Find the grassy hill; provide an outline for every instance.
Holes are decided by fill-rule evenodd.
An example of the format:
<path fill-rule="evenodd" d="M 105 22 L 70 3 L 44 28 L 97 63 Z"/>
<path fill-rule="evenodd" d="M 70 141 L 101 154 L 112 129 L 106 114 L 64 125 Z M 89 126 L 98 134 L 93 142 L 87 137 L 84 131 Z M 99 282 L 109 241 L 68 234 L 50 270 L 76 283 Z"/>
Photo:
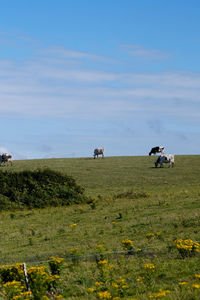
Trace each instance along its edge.
<path fill-rule="evenodd" d="M 74 177 L 79 185 L 84 187 L 87 195 L 91 196 L 93 200 L 92 204 L 77 205 L 59 208 L 48 208 L 36 210 L 8 211 L 0 213 L 0 263 L 26 262 L 30 265 L 41 263 L 45 264 L 51 255 L 65 257 L 67 264 L 63 277 L 70 286 L 65 292 L 67 299 L 100 299 L 96 292 L 90 294 L 87 289 L 93 286 L 95 281 L 102 280 L 102 272 L 94 262 L 97 257 L 108 259 L 108 263 L 113 266 L 104 279 L 105 290 L 113 290 L 110 276 L 118 280 L 125 278 L 128 287 L 120 295 L 120 299 L 148 299 L 152 295 L 159 292 L 159 289 L 170 290 L 170 294 L 166 293 L 166 299 L 199 299 L 198 287 L 195 288 L 191 286 L 200 282 L 194 274 L 200 274 L 199 267 L 199 253 L 182 258 L 174 243 L 176 239 L 190 239 L 194 241 L 199 241 L 200 217 L 200 156 L 175 156 L 175 168 L 168 168 L 168 164 L 163 168 L 154 168 L 155 157 L 107 157 L 103 159 L 81 158 L 14 161 L 12 167 L 2 167 L 2 170 L 16 171 L 42 169 L 47 167 Z M 132 242 L 135 255 L 120 256 L 125 250 L 122 241 L 127 239 Z M 148 275 L 143 264 L 153 264 L 156 269 Z M 178 284 L 183 281 L 188 283 L 183 287 Z M 152 277 L 147 280 L 147 275 Z M 98 256 L 103 252 L 103 256 Z"/>
<path fill-rule="evenodd" d="M 116 192 L 120 192 L 124 190 L 131 189 L 155 191 L 158 189 L 165 190 L 168 184 L 170 188 L 175 187 L 180 188 L 184 186 L 198 185 L 200 177 L 199 171 L 200 167 L 199 162 L 200 158 L 197 154 L 192 156 L 175 156 L 175 168 L 173 169 L 168 168 L 168 165 L 165 165 L 165 171 L 159 168 L 154 168 L 154 164 L 156 160 L 157 156 L 145 157 L 107 157 L 103 159 L 83 158 L 55 159 L 30 160 L 18 161 L 14 161 L 12 170 L 17 171 L 21 171 L 26 169 L 33 170 L 38 168 L 48 168 L 65 173 L 74 177 L 77 181 L 77 183 L 82 185 L 86 190 L 87 194 L 95 197 L 98 195 L 102 195 L 109 196 Z M 2 169 L 8 170 L 10 168 L 3 167 Z"/>

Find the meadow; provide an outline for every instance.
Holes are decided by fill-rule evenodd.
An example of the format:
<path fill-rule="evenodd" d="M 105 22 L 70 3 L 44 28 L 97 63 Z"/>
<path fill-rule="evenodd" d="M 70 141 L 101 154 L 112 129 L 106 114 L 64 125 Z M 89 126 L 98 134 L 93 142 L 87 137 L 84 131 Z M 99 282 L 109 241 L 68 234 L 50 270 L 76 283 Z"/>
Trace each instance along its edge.
<path fill-rule="evenodd" d="M 48 299 L 153 299 L 165 297 L 165 299 L 200 299 L 200 283 L 199 246 L 200 236 L 199 232 L 200 224 L 200 156 L 190 156 L 175 156 L 175 168 L 170 168 L 166 165 L 162 168 L 154 168 L 155 157 L 106 157 L 102 159 L 83 158 L 34 160 L 14 161 L 12 167 L 2 167 L 2 171 L 6 170 L 13 171 L 32 170 L 49 168 L 73 176 L 78 184 L 84 187 L 86 195 L 91 198 L 91 202 L 87 204 L 75 205 L 61 207 L 26 210 L 0 211 L 0 259 L 1 265 L 13 265 L 20 262 L 26 263 L 27 268 L 48 266 L 50 257 L 64 258 L 60 281 L 53 294 L 48 294 Z M 44 296 L 35 296 L 35 299 L 45 299 Z M 18 295 L 18 299 L 28 299 Z M 15 299 L 7 295 L 7 299 Z"/>

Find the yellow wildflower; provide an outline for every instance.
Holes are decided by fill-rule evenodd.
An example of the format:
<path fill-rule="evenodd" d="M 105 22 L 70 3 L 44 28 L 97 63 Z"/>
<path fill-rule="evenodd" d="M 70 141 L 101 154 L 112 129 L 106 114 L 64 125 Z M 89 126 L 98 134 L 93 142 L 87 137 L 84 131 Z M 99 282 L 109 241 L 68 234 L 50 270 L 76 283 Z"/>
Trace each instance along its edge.
<path fill-rule="evenodd" d="M 125 284 L 126 280 L 127 279 L 122 278 L 115 281 L 120 284 L 121 282 L 121 284 Z"/>
<path fill-rule="evenodd" d="M 158 231 L 160 232 L 156 232 L 156 236 L 159 237 L 162 233 L 162 231 Z"/>
<path fill-rule="evenodd" d="M 138 277 L 140 278 L 136 278 L 136 281 L 140 283 L 143 281 L 144 277 Z"/>
<path fill-rule="evenodd" d="M 60 258 L 52 256 L 50 256 L 52 257 L 48 258 L 56 263 L 61 264 L 59 263 L 64 262 L 64 258 Z"/>
<path fill-rule="evenodd" d="M 154 233 L 147 233 L 146 236 L 147 239 L 150 239 L 154 237 Z"/>
<path fill-rule="evenodd" d="M 101 291 L 103 292 L 98 292 L 98 297 L 101 299 L 111 299 L 112 298 L 111 294 L 107 291 Z"/>
<path fill-rule="evenodd" d="M 176 247 L 182 256 L 185 257 L 191 255 L 191 253 L 199 252 L 200 244 L 197 242 L 192 241 L 191 239 L 187 239 L 183 240 L 181 239 L 177 239 L 175 242 Z"/>
<path fill-rule="evenodd" d="M 77 226 L 77 224 L 75 223 L 72 224 L 71 225 L 70 223 L 69 228 L 73 228 Z"/>
<path fill-rule="evenodd" d="M 151 299 L 161 298 L 166 296 L 166 295 L 170 293 L 170 291 L 168 290 L 162 291 L 160 288 L 159 292 L 155 293 L 148 297 Z"/>
<path fill-rule="evenodd" d="M 72 254 L 76 254 L 77 252 L 77 248 L 74 247 L 69 249 L 71 255 Z"/>
<path fill-rule="evenodd" d="M 186 285 L 189 283 L 184 281 L 182 282 L 177 283 L 180 285 L 178 286 Z"/>
<path fill-rule="evenodd" d="M 122 285 L 122 289 L 127 289 L 128 287 L 128 285 Z"/>
<path fill-rule="evenodd" d="M 105 247 L 104 244 L 98 244 L 97 247 L 100 251 L 104 250 Z"/>
<path fill-rule="evenodd" d="M 5 283 L 3 286 L 4 287 L 13 287 L 17 288 L 21 286 L 21 282 L 19 281 L 18 281 L 13 280 L 13 281 Z"/>
<path fill-rule="evenodd" d="M 153 264 L 144 264 L 145 271 L 146 270 L 154 270 L 155 269 L 155 265 Z"/>
<path fill-rule="evenodd" d="M 93 287 L 90 288 L 89 289 L 88 287 L 87 292 L 92 293 L 95 291 L 95 288 Z"/>
<path fill-rule="evenodd" d="M 96 281 L 94 284 L 96 285 L 94 286 L 100 286 L 104 283 Z"/>
<path fill-rule="evenodd" d="M 193 284 L 192 287 L 196 289 L 199 289 L 200 288 L 200 284 Z"/>
<path fill-rule="evenodd" d="M 108 264 L 108 260 L 100 260 L 98 263 L 98 265 L 103 266 Z"/>
<path fill-rule="evenodd" d="M 132 250 L 133 246 L 133 242 L 129 239 L 126 239 L 122 241 L 122 245 L 125 251 L 130 250 Z"/>

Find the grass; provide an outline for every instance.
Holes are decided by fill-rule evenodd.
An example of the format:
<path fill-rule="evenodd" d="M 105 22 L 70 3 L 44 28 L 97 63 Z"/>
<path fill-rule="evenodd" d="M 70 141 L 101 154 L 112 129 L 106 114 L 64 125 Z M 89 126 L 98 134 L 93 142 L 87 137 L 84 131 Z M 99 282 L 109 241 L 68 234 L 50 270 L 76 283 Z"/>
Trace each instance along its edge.
<path fill-rule="evenodd" d="M 103 159 L 82 158 L 62 159 L 25 160 L 23 161 L 14 161 L 12 170 L 21 171 L 25 169 L 32 170 L 39 168 L 37 167 L 43 168 L 47 167 L 52 169 L 58 171 L 71 175 L 76 179 L 78 183 L 85 187 L 87 194 L 95 197 L 98 195 L 111 196 L 115 193 L 126 191 L 130 189 L 138 190 L 159 191 L 170 190 L 174 187 L 180 188 L 184 186 L 198 185 L 200 176 L 199 173 L 199 158 L 198 154 L 193 156 L 175 156 L 175 168 L 173 169 L 165 165 L 165 171 L 159 168 L 154 168 L 155 156 L 147 157 L 107 157 Z"/>
<path fill-rule="evenodd" d="M 64 273 L 68 283 L 65 293 L 67 299 L 96 299 L 95 295 L 87 294 L 86 289 L 94 285 L 94 280 L 99 280 L 99 272 L 93 262 L 95 255 L 99 253 L 98 245 L 103 245 L 104 249 L 112 253 L 106 256 L 111 264 L 115 265 L 114 277 L 119 279 L 125 277 L 128 282 L 129 290 L 123 299 L 128 299 L 132 296 L 138 299 L 146 299 L 160 288 L 172 291 L 165 299 L 195 299 L 190 285 L 196 283 L 194 277 L 199 271 L 199 255 L 184 259 L 180 258 L 174 244 L 174 239 L 191 239 L 195 241 L 200 241 L 199 229 L 200 225 L 200 156 L 175 156 L 175 168 L 154 168 L 155 157 L 107 157 L 103 159 L 82 158 L 78 159 L 60 159 L 13 161 L 13 167 L 2 167 L 2 170 L 21 171 L 26 169 L 49 168 L 73 176 L 85 189 L 86 194 L 92 197 L 94 205 L 77 205 L 61 208 L 51 208 L 16 211 L 6 211 L 0 213 L 0 258 L 1 264 L 19 262 L 25 262 L 29 265 L 40 264 L 45 264 L 50 256 L 60 256 L 66 258 L 67 266 Z M 143 263 L 154 263 L 157 270 L 153 280 L 153 286 L 142 285 L 138 287 L 135 280 L 144 274 Z M 135 249 L 142 249 L 142 255 L 131 256 L 124 259 L 120 254 L 123 250 L 122 243 L 123 239 L 129 239 L 133 242 Z M 71 261 L 71 248 L 75 248 L 80 261 L 76 267 Z M 186 281 L 191 283 L 186 292 L 182 293 L 178 285 L 179 281 Z M 107 288 L 112 279 L 106 279 Z M 76 223 L 76 226 L 69 226 Z"/>

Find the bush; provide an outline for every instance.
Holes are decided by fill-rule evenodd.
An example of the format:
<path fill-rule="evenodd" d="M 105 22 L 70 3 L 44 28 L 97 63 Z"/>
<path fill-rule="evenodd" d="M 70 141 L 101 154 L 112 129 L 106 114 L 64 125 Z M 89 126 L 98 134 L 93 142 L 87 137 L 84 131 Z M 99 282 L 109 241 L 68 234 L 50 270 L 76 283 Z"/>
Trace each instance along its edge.
<path fill-rule="evenodd" d="M 17 263 L 13 265 L 5 265 L 0 267 L 0 280 L 3 284 L 4 283 L 15 281 L 18 281 L 23 283 L 24 279 L 23 264 L 21 263 Z"/>
<path fill-rule="evenodd" d="M 1 194 L 0 195 L 0 210 L 11 210 L 17 208 L 17 205 L 13 202 L 11 202 L 9 198 Z"/>
<path fill-rule="evenodd" d="M 196 253 L 200 252 L 200 244 L 197 242 L 192 241 L 191 239 L 187 239 L 183 240 L 181 239 L 177 239 L 179 240 L 175 240 L 175 245 L 178 251 L 182 258 L 188 257 L 195 256 Z"/>
<path fill-rule="evenodd" d="M 73 204 L 78 204 L 86 202 L 87 198 L 84 194 L 84 189 L 80 186 L 76 184 L 75 180 L 71 177 L 49 169 L 43 170 L 29 171 L 15 172 L 0 172 L 0 209 L 21 208 L 27 207 L 30 208 L 42 208 L 48 206 L 61 206 Z"/>

